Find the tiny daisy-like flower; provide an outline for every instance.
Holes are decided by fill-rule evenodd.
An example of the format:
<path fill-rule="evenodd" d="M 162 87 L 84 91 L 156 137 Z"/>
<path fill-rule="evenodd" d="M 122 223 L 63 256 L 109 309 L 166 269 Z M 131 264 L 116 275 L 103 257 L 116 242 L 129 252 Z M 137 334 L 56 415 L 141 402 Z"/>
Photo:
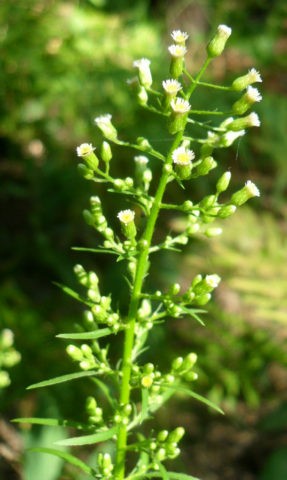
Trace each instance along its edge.
<path fill-rule="evenodd" d="M 216 32 L 214 37 L 209 43 L 207 46 L 207 50 L 208 54 L 211 58 L 221 55 L 225 47 L 225 45 L 228 39 L 232 32 L 231 28 L 225 25 L 219 25 Z"/>
<path fill-rule="evenodd" d="M 163 80 L 162 85 L 167 95 L 176 95 L 182 88 L 181 84 L 175 79 L 168 79 L 164 81 Z"/>
<path fill-rule="evenodd" d="M 88 143 L 84 143 L 82 144 L 76 148 L 77 155 L 80 157 L 91 154 L 95 149 L 95 147 L 91 146 L 93 145 Z"/>
<path fill-rule="evenodd" d="M 171 100 L 171 107 L 172 109 L 175 113 L 184 114 L 190 111 L 191 107 L 191 106 L 188 101 L 187 101 L 182 98 L 176 98 Z"/>
<path fill-rule="evenodd" d="M 252 181 L 248 180 L 245 184 L 245 188 L 250 195 L 250 197 L 258 197 L 260 196 L 260 192 L 258 188 Z"/>
<path fill-rule="evenodd" d="M 248 74 L 250 81 L 250 83 L 261 83 L 262 81 L 262 79 L 260 74 L 255 68 L 251 68 L 253 69 L 249 70 Z"/>
<path fill-rule="evenodd" d="M 135 156 L 134 159 L 135 163 L 140 165 L 143 166 L 147 165 L 147 164 L 149 160 L 146 156 L 142 155 L 138 155 L 140 156 Z"/>
<path fill-rule="evenodd" d="M 191 150 L 186 149 L 183 147 L 179 147 L 173 151 L 172 156 L 173 162 L 178 165 L 189 165 L 194 158 L 195 156 L 194 152 Z"/>
<path fill-rule="evenodd" d="M 174 30 L 171 34 L 172 39 L 177 43 L 182 44 L 184 44 L 187 39 L 188 39 L 189 35 L 185 32 L 183 32 L 179 30 Z"/>
<path fill-rule="evenodd" d="M 135 212 L 129 209 L 125 209 L 127 210 L 123 210 L 118 213 L 117 216 L 121 223 L 125 224 L 123 225 L 127 225 L 130 223 L 134 221 L 135 213 Z"/>
<path fill-rule="evenodd" d="M 259 118 L 257 114 L 258 113 L 252 112 L 246 117 L 246 121 L 247 119 L 249 123 L 249 126 L 259 127 L 261 123 Z"/>
<path fill-rule="evenodd" d="M 251 86 L 248 86 L 247 89 L 246 94 L 245 94 L 247 99 L 251 101 L 250 102 L 254 103 L 256 102 L 260 102 L 262 99 L 262 97 L 259 91 L 255 88 Z"/>
<path fill-rule="evenodd" d="M 178 58 L 182 58 L 187 52 L 187 50 L 185 46 L 183 45 L 178 45 L 174 44 L 168 47 L 169 53 L 170 53 L 172 57 Z"/>

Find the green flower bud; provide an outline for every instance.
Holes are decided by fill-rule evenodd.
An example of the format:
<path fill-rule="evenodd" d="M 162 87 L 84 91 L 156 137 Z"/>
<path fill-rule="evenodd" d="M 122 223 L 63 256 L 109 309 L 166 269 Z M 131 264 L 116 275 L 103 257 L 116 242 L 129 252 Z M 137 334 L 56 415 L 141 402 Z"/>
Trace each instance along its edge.
<path fill-rule="evenodd" d="M 149 88 L 152 84 L 152 77 L 150 69 L 150 60 L 146 59 L 147 58 L 141 58 L 143 59 L 136 60 L 133 62 L 133 66 L 138 69 L 138 73 L 140 85 L 144 87 L 145 88 Z"/>
<path fill-rule="evenodd" d="M 82 177 L 88 180 L 90 180 L 94 178 L 93 170 L 89 169 L 85 164 L 79 163 L 77 167 L 79 172 Z"/>
<path fill-rule="evenodd" d="M 253 127 L 259 127 L 260 125 L 260 121 L 258 115 L 254 112 L 253 112 L 248 115 L 244 117 L 238 118 L 234 120 L 228 125 L 228 129 L 234 131 L 240 131 L 246 128 Z"/>
<path fill-rule="evenodd" d="M 211 294 L 207 293 L 208 294 L 204 294 L 200 296 L 196 297 L 196 304 L 200 306 L 202 306 L 206 304 L 210 301 L 211 297 Z"/>
<path fill-rule="evenodd" d="M 182 427 L 177 427 L 176 429 L 169 433 L 168 438 L 168 443 L 173 443 L 177 444 L 181 439 L 184 435 L 185 433 L 185 429 Z"/>
<path fill-rule="evenodd" d="M 238 77 L 238 78 L 233 81 L 232 86 L 233 90 L 240 91 L 244 90 L 246 88 L 253 83 L 262 82 L 262 80 L 259 72 L 252 68 L 246 75 Z"/>
<path fill-rule="evenodd" d="M 196 171 L 197 175 L 203 176 L 208 174 L 211 170 L 215 168 L 217 165 L 216 161 L 210 156 L 208 156 L 203 159 L 201 163 L 197 166 Z"/>
<path fill-rule="evenodd" d="M 104 141 L 102 144 L 101 151 L 101 155 L 102 159 L 105 163 L 109 163 L 111 161 L 112 157 L 112 153 L 110 145 L 108 142 Z"/>
<path fill-rule="evenodd" d="M 225 205 L 220 209 L 218 213 L 218 217 L 222 218 L 226 218 L 232 215 L 237 209 L 238 208 L 234 205 Z"/>
<path fill-rule="evenodd" d="M 165 442 L 166 438 L 167 439 L 169 432 L 167 430 L 163 430 L 159 432 L 157 436 L 157 441 L 161 443 Z"/>
<path fill-rule="evenodd" d="M 74 266 L 74 272 L 76 275 L 79 282 L 80 283 L 85 286 L 88 285 L 88 275 L 86 271 L 85 270 L 82 265 L 78 264 Z"/>
<path fill-rule="evenodd" d="M 98 127 L 101 131 L 105 138 L 109 139 L 113 141 L 117 139 L 117 131 L 111 122 L 112 117 L 110 114 L 106 114 L 95 118 L 95 122 Z"/>
<path fill-rule="evenodd" d="M 209 43 L 207 46 L 207 52 L 209 57 L 212 58 L 219 56 L 223 51 L 225 47 L 225 45 L 228 39 L 231 34 L 232 30 L 228 27 L 224 25 L 219 25 L 217 29 L 217 31 L 214 37 Z"/>
<path fill-rule="evenodd" d="M 177 97 L 172 99 L 170 104 L 172 110 L 170 115 L 168 119 L 168 127 L 170 134 L 174 134 L 180 131 L 184 130 L 188 113 L 191 108 L 190 104 L 182 98 Z"/>
<path fill-rule="evenodd" d="M 137 94 L 137 98 L 139 105 L 145 106 L 147 104 L 148 100 L 148 94 L 145 88 L 144 87 L 140 87 L 138 92 Z"/>
<path fill-rule="evenodd" d="M 222 231 L 222 228 L 218 227 L 210 227 L 212 228 L 208 228 L 205 232 L 205 235 L 210 238 L 215 237 L 221 235 Z"/>
<path fill-rule="evenodd" d="M 183 45 L 175 44 L 168 47 L 169 52 L 171 56 L 170 71 L 171 76 L 173 79 L 177 79 L 178 77 L 182 75 L 183 70 L 184 66 L 184 57 L 187 51 L 186 47 Z"/>
<path fill-rule="evenodd" d="M 237 101 L 233 104 L 232 108 L 232 112 L 237 115 L 242 115 L 256 102 L 260 102 L 262 99 L 262 97 L 257 89 L 252 87 L 253 86 L 248 86 L 247 89 L 246 93 Z"/>
<path fill-rule="evenodd" d="M 218 182 L 217 180 L 216 189 L 218 194 L 224 192 L 228 187 L 230 182 L 231 176 L 231 172 L 227 171 L 219 178 Z"/>
<path fill-rule="evenodd" d="M 236 206 L 240 206 L 246 202 L 251 198 L 260 196 L 260 194 L 259 190 L 255 184 L 249 180 L 248 180 L 245 185 L 242 189 L 234 193 L 231 198 L 231 202 Z"/>

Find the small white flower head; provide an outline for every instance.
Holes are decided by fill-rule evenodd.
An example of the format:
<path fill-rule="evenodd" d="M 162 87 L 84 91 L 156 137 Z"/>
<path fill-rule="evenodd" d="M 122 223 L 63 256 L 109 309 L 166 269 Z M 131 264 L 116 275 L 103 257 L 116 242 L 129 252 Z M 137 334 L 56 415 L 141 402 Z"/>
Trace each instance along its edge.
<path fill-rule="evenodd" d="M 227 147 L 231 146 L 237 138 L 238 138 L 244 135 L 245 134 L 245 130 L 241 130 L 237 131 L 228 131 L 221 137 L 220 142 L 220 146 Z"/>
<path fill-rule="evenodd" d="M 223 51 L 225 47 L 225 45 L 228 39 L 232 32 L 231 28 L 225 25 L 219 25 L 216 32 L 214 37 L 213 38 L 209 43 L 207 46 L 207 52 L 209 56 L 211 58 L 219 56 Z"/>
<path fill-rule="evenodd" d="M 181 30 L 174 30 L 171 34 L 172 39 L 178 44 L 184 44 L 186 40 L 187 40 L 189 36 L 186 32 L 182 32 Z"/>
<path fill-rule="evenodd" d="M 183 45 L 170 45 L 168 48 L 168 50 L 172 57 L 177 58 L 182 58 L 186 54 L 187 50 L 185 46 Z"/>
<path fill-rule="evenodd" d="M 246 117 L 246 119 L 248 122 L 248 126 L 255 127 L 259 127 L 260 125 L 261 124 L 258 116 L 257 113 L 253 112 Z"/>
<path fill-rule="evenodd" d="M 206 284 L 213 289 L 217 287 L 218 287 L 219 283 L 220 283 L 221 279 L 217 274 L 212 274 L 210 275 L 206 275 L 205 280 Z"/>
<path fill-rule="evenodd" d="M 262 79 L 260 73 L 254 68 L 252 68 L 248 73 L 249 78 L 249 82 L 250 84 L 255 83 L 261 83 L 262 81 Z"/>
<path fill-rule="evenodd" d="M 171 100 L 171 107 L 174 113 L 183 114 L 190 112 L 191 106 L 188 101 L 187 101 L 182 98 L 178 98 L 178 97 L 176 98 Z"/>
<path fill-rule="evenodd" d="M 177 58 L 183 58 L 187 51 L 186 47 L 183 45 L 178 45 L 174 44 L 168 47 L 169 53 L 170 53 L 172 57 Z"/>
<path fill-rule="evenodd" d="M 82 144 L 76 148 L 77 155 L 80 157 L 85 157 L 83 156 L 90 155 L 95 149 L 95 147 L 91 146 L 93 145 L 88 143 L 84 143 Z"/>
<path fill-rule="evenodd" d="M 152 85 L 152 77 L 150 67 L 150 60 L 146 58 L 136 60 L 133 62 L 133 66 L 138 69 L 139 73 L 139 79 L 140 83 L 143 87 L 148 88 Z"/>
<path fill-rule="evenodd" d="M 117 132 L 111 121 L 113 115 L 109 114 L 105 114 L 95 118 L 95 122 L 98 127 L 106 138 L 113 140 L 117 138 Z"/>
<path fill-rule="evenodd" d="M 123 210 L 118 213 L 117 216 L 121 223 L 125 224 L 123 225 L 127 225 L 130 223 L 134 221 L 135 213 L 135 212 L 129 209 L 125 209 L 127 210 Z"/>
<path fill-rule="evenodd" d="M 146 156 L 142 155 L 138 155 L 140 156 L 135 156 L 134 159 L 135 163 L 142 166 L 148 165 L 147 164 L 149 160 Z"/>
<path fill-rule="evenodd" d="M 227 39 L 228 39 L 232 32 L 232 29 L 229 27 L 223 24 L 222 24 L 218 26 L 217 30 L 219 34 Z"/>
<path fill-rule="evenodd" d="M 182 166 L 190 165 L 192 160 L 194 159 L 195 155 L 193 151 L 181 146 L 173 151 L 172 156 L 173 162 L 178 165 L 184 165 Z"/>
<path fill-rule="evenodd" d="M 167 95 L 175 95 L 182 89 L 182 85 L 175 79 L 168 79 L 164 81 L 163 80 L 162 85 Z"/>
<path fill-rule="evenodd" d="M 247 88 L 246 95 L 247 101 L 248 99 L 251 103 L 260 102 L 262 99 L 262 97 L 259 91 L 255 88 L 251 86 L 249 86 Z"/>
<path fill-rule="evenodd" d="M 245 188 L 249 194 L 251 199 L 253 197 L 258 197 L 260 196 L 260 192 L 258 188 L 252 181 L 248 180 L 245 184 Z"/>

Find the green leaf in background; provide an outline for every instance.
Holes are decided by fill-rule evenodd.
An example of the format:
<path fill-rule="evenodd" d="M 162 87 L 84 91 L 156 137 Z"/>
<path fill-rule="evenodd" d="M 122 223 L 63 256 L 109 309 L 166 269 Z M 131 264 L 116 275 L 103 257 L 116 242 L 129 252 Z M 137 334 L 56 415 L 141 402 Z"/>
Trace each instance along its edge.
<path fill-rule="evenodd" d="M 83 372 L 77 372 L 72 374 L 68 374 L 57 377 L 44 381 L 37 383 L 38 384 L 33 384 L 28 387 L 27 386 L 27 390 L 35 389 L 36 388 L 40 388 L 53 385 L 62 383 L 81 378 L 96 375 L 97 371 L 87 371 Z"/>
<path fill-rule="evenodd" d="M 37 447 L 29 449 L 30 452 L 36 452 L 48 454 L 59 458 L 64 460 L 69 463 L 77 467 L 86 473 L 87 473 L 94 476 L 96 472 L 93 469 L 76 457 L 64 451 L 48 448 Z M 43 480 L 42 474 L 40 478 Z"/>

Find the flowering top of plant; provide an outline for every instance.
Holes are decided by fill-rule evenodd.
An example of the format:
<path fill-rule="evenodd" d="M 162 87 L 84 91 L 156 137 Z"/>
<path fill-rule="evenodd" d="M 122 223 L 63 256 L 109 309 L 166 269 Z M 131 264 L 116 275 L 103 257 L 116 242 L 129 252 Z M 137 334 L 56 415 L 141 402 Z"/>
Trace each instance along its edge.
<path fill-rule="evenodd" d="M 85 406 L 86 422 L 64 421 L 65 425 L 79 428 L 79 436 L 63 439 L 58 444 L 64 446 L 100 444 L 96 467 L 91 467 L 71 454 L 60 450 L 40 449 L 66 460 L 96 480 L 142 480 L 154 478 L 184 480 L 195 480 L 193 476 L 168 471 L 165 463 L 180 455 L 179 443 L 184 434 L 184 428 L 180 426 L 170 429 L 141 431 L 142 422 L 153 418 L 159 408 L 178 392 L 203 402 L 216 410 L 221 411 L 218 406 L 194 392 L 194 382 L 197 378 L 196 365 L 197 355 L 193 352 L 176 358 L 162 371 L 151 361 L 146 363 L 142 354 L 146 350 L 150 330 L 165 322 L 175 322 L 182 316 L 203 323 L 199 315 L 222 280 L 215 272 L 204 276 L 198 273 L 184 289 L 177 281 L 162 290 L 154 289 L 153 282 L 149 282 L 150 262 L 157 262 L 155 253 L 162 250 L 181 251 L 193 237 L 200 235 L 208 238 L 222 234 L 222 228 L 216 223 L 234 214 L 241 205 L 260 194 L 256 185 L 249 179 L 240 190 L 228 194 L 232 177 L 230 169 L 219 175 L 210 192 L 199 200 L 192 197 L 193 183 L 216 168 L 220 149 L 229 147 L 250 128 L 260 126 L 260 120 L 255 112 L 245 113 L 261 99 L 261 93 L 250 85 L 261 80 L 260 75 L 254 68 L 228 86 L 220 86 L 200 81 L 208 66 L 225 48 L 232 29 L 221 24 L 206 47 L 206 59 L 196 75 L 190 75 L 185 66 L 187 33 L 177 30 L 171 32 L 175 44 L 169 47 L 170 59 L 169 72 L 158 88 L 152 85 L 151 61 L 143 57 L 132 64 L 137 70 L 137 78 L 130 83 L 139 105 L 165 125 L 168 140 L 160 152 L 143 135 L 129 142 L 120 138 L 109 113 L 96 117 L 95 122 L 104 138 L 96 153 L 91 143 L 84 143 L 77 148 L 77 155 L 81 158 L 78 168 L 83 178 L 102 185 L 103 196 L 93 195 L 83 214 L 85 222 L 97 232 L 100 239 L 97 248 L 79 248 L 88 252 L 106 254 L 125 264 L 125 278 L 118 278 L 119 290 L 127 283 L 128 289 L 123 306 L 117 296 L 102 293 L 100 276 L 78 264 L 74 270 L 81 289 L 80 294 L 67 287 L 61 288 L 84 305 L 83 318 L 74 332 L 57 335 L 72 342 L 65 348 L 67 353 L 77 366 L 77 372 L 33 385 L 29 388 L 42 387 L 82 378 L 92 379 Z M 227 91 L 245 91 L 227 111 L 192 110 L 190 101 L 196 90 L 205 88 Z M 125 148 L 125 155 L 131 155 L 134 175 L 120 178 L 113 176 L 113 145 Z M 175 231 L 168 229 L 165 234 L 155 235 L 158 220 L 162 212 L 167 210 L 180 213 L 182 230 Z M 192 185 L 184 203 L 167 203 L 166 194 L 169 188 L 188 188 Z M 112 193 L 114 213 L 111 223 L 106 216 L 106 196 Z M 118 359 L 113 340 L 117 334 L 122 345 L 122 354 Z M 63 420 L 51 419 L 49 425 L 63 425 Z M 47 424 L 46 419 L 28 419 L 33 423 Z M 116 196 L 120 196 L 119 203 L 123 209 L 119 211 Z M 151 348 L 148 356 L 154 355 Z"/>

